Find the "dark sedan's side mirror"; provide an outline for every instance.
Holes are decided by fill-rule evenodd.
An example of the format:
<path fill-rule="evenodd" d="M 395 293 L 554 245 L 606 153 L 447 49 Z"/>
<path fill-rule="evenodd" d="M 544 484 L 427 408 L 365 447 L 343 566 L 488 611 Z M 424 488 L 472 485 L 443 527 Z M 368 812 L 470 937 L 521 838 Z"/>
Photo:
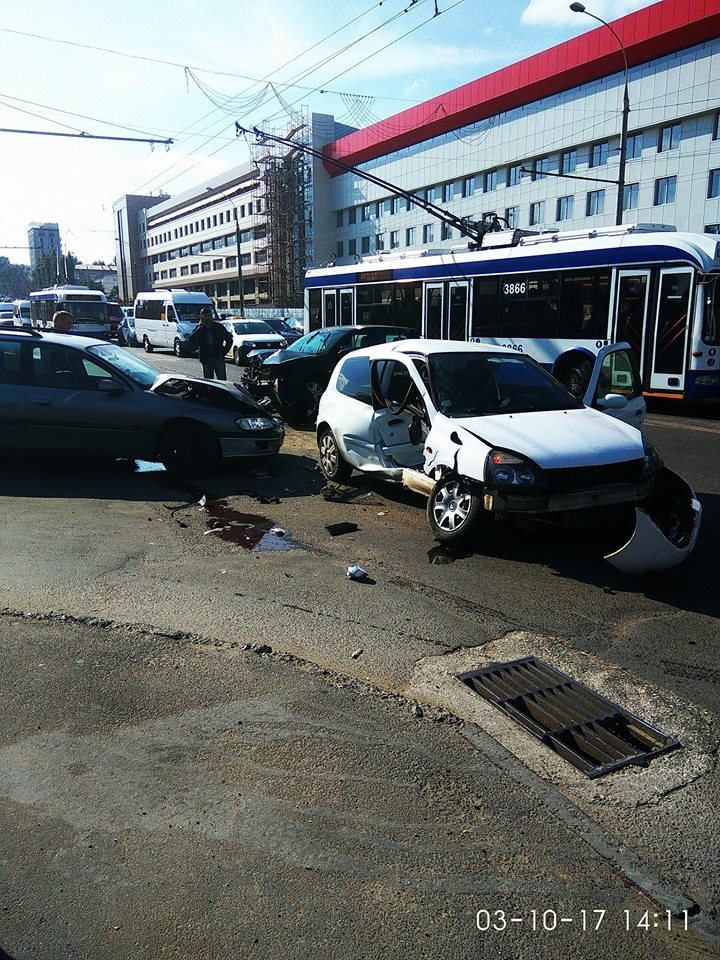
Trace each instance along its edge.
<path fill-rule="evenodd" d="M 99 380 L 97 384 L 97 391 L 113 394 L 118 394 L 126 392 L 127 388 L 121 382 L 109 378 Z"/>

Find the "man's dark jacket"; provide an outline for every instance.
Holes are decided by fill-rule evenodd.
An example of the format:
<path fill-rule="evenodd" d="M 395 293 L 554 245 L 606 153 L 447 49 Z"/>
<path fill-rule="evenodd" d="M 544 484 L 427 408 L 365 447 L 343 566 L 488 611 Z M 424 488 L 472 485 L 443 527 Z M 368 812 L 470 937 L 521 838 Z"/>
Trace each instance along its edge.
<path fill-rule="evenodd" d="M 201 323 L 188 338 L 187 342 L 190 347 L 198 349 L 199 360 L 204 360 L 220 358 L 225 356 L 232 346 L 233 340 L 232 336 L 224 326 L 214 320 L 211 327 L 208 331 Z"/>

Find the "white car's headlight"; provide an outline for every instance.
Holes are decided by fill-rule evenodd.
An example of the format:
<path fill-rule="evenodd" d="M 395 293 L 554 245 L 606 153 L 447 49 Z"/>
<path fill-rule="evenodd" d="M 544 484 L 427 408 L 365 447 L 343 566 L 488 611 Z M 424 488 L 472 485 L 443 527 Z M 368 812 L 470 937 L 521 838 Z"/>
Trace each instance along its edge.
<path fill-rule="evenodd" d="M 234 420 L 236 424 L 240 429 L 254 431 L 269 430 L 275 428 L 277 425 L 275 420 L 265 417 L 247 417 Z"/>
<path fill-rule="evenodd" d="M 643 471 L 644 475 L 653 474 L 659 470 L 663 465 L 663 461 L 659 452 L 651 442 L 647 438 L 643 437 L 643 447 L 644 451 L 643 466 Z"/>
<path fill-rule="evenodd" d="M 543 485 L 545 481 L 542 470 L 536 465 L 514 454 L 501 450 L 493 449 L 487 456 L 485 473 L 486 481 L 503 486 L 515 486 L 526 487 Z"/>

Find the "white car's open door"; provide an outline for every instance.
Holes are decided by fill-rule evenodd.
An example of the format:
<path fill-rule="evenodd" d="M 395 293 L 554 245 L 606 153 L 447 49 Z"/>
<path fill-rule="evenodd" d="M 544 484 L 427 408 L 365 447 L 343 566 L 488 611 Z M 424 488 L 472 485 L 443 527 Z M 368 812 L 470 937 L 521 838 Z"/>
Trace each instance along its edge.
<path fill-rule="evenodd" d="M 643 396 L 641 381 L 632 349 L 628 343 L 623 342 L 603 347 L 597 356 L 583 401 L 587 405 L 641 429 L 645 420 L 646 406 Z"/>

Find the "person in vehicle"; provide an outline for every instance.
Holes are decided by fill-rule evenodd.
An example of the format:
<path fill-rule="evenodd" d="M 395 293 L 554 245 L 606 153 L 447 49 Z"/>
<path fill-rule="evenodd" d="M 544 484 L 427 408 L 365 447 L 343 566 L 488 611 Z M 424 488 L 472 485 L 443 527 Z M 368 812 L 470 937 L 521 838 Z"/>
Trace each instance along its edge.
<path fill-rule="evenodd" d="M 215 376 L 218 380 L 227 380 L 226 371 L 225 356 L 233 344 L 233 337 L 224 325 L 214 320 L 211 310 L 207 308 L 202 308 L 200 316 L 200 322 L 198 326 L 188 338 L 187 343 L 190 348 L 198 350 L 199 359 L 203 370 L 203 378 L 212 380 Z"/>
<path fill-rule="evenodd" d="M 75 320 L 70 312 L 61 310 L 54 313 L 52 320 L 54 332 L 69 333 Z"/>

